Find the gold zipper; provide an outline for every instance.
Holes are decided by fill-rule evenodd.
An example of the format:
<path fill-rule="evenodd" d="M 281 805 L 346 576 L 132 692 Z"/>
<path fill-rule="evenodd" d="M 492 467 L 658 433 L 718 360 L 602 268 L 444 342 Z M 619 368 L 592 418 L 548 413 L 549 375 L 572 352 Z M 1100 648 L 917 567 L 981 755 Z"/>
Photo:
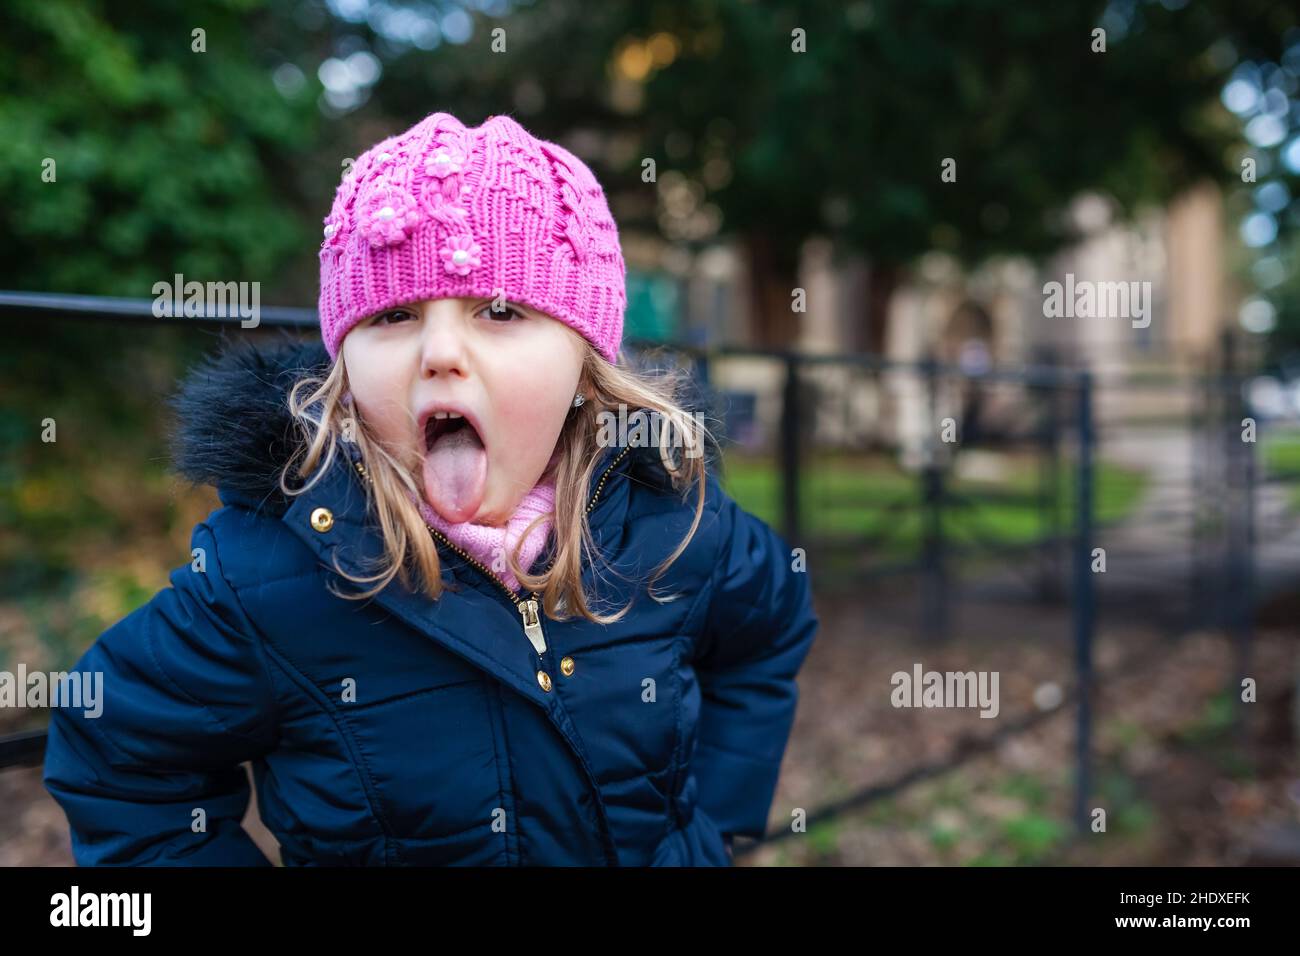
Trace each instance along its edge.
<path fill-rule="evenodd" d="M 538 600 L 538 592 L 532 591 L 530 598 L 523 599 L 492 571 L 449 539 L 440 530 L 425 522 L 431 534 L 500 587 L 519 610 L 525 634 L 540 657 L 546 650 L 544 634 L 541 624 L 540 606 Z M 585 511 L 590 514 L 601 494 L 606 480 L 612 471 L 631 449 L 630 445 L 621 451 L 605 470 Z M 355 468 L 365 481 L 371 481 L 362 462 L 354 461 Z"/>

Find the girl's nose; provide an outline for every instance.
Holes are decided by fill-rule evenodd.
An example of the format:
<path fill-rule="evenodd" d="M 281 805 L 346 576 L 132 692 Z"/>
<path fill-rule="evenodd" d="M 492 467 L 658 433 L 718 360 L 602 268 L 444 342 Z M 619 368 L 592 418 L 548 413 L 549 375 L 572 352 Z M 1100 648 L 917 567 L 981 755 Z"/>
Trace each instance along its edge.
<path fill-rule="evenodd" d="M 436 300 L 424 304 L 421 336 L 421 369 L 423 377 L 464 377 L 467 371 L 465 347 L 465 327 L 460 314 L 463 308 L 456 300 Z"/>

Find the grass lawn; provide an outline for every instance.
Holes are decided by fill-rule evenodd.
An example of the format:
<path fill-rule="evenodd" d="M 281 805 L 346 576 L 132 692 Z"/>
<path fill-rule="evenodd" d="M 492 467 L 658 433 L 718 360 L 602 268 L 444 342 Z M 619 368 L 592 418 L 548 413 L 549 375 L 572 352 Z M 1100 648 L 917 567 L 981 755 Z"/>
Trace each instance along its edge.
<path fill-rule="evenodd" d="M 1300 512 L 1300 430 L 1290 429 L 1263 434 L 1260 444 L 1261 458 L 1265 477 L 1291 482 L 1292 486 L 1289 491 L 1288 498 L 1289 505 L 1292 511 Z"/>
<path fill-rule="evenodd" d="M 919 477 L 902 472 L 887 455 L 818 455 L 803 463 L 802 521 L 805 533 L 819 538 L 880 539 L 880 550 L 893 558 L 919 554 L 924 518 Z M 1053 532 L 1037 499 L 1039 487 L 1038 461 L 1031 457 L 1006 457 L 1000 480 L 947 479 L 944 493 L 959 496 L 968 502 L 947 507 L 943 516 L 944 535 L 959 544 L 978 540 L 997 545 L 1029 543 Z M 779 529 L 780 465 L 771 458 L 742 457 L 734 454 L 727 458 L 724 488 L 746 509 Z M 1094 520 L 1109 524 L 1123 519 L 1140 499 L 1146 480 L 1144 473 L 1103 461 L 1094 468 Z M 1064 466 L 1058 475 L 1057 533 L 1069 532 L 1076 481 L 1073 471 Z"/>

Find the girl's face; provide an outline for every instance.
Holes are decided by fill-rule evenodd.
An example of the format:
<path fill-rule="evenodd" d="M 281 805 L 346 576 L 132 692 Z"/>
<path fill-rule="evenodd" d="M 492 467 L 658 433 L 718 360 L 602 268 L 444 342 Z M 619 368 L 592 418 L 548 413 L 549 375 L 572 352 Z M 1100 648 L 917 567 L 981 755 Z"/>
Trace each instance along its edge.
<path fill-rule="evenodd" d="M 578 388 L 587 341 L 567 326 L 544 313 L 511 302 L 496 312 L 491 298 L 441 298 L 405 304 L 362 320 L 347 333 L 342 345 L 351 394 L 359 414 L 392 455 L 418 469 L 427 502 L 446 520 L 503 526 L 548 467 Z M 447 411 L 459 412 L 465 421 L 436 417 Z"/>

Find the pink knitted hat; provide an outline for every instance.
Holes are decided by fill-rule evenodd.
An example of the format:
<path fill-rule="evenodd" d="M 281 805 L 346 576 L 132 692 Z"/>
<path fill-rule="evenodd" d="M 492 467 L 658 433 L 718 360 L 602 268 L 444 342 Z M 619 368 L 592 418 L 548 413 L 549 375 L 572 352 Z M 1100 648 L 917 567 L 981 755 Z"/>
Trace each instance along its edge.
<path fill-rule="evenodd" d="M 454 297 L 501 297 L 547 313 L 585 336 L 611 364 L 617 360 L 626 305 L 625 267 L 617 231 L 602 190 L 588 166 L 562 147 L 534 137 L 508 115 L 491 116 L 479 127 L 468 128 L 448 112 L 434 112 L 400 135 L 381 141 L 360 156 L 337 189 L 320 252 L 320 315 L 322 338 L 333 361 L 345 335 L 361 319 L 397 305 L 423 299 Z"/>

